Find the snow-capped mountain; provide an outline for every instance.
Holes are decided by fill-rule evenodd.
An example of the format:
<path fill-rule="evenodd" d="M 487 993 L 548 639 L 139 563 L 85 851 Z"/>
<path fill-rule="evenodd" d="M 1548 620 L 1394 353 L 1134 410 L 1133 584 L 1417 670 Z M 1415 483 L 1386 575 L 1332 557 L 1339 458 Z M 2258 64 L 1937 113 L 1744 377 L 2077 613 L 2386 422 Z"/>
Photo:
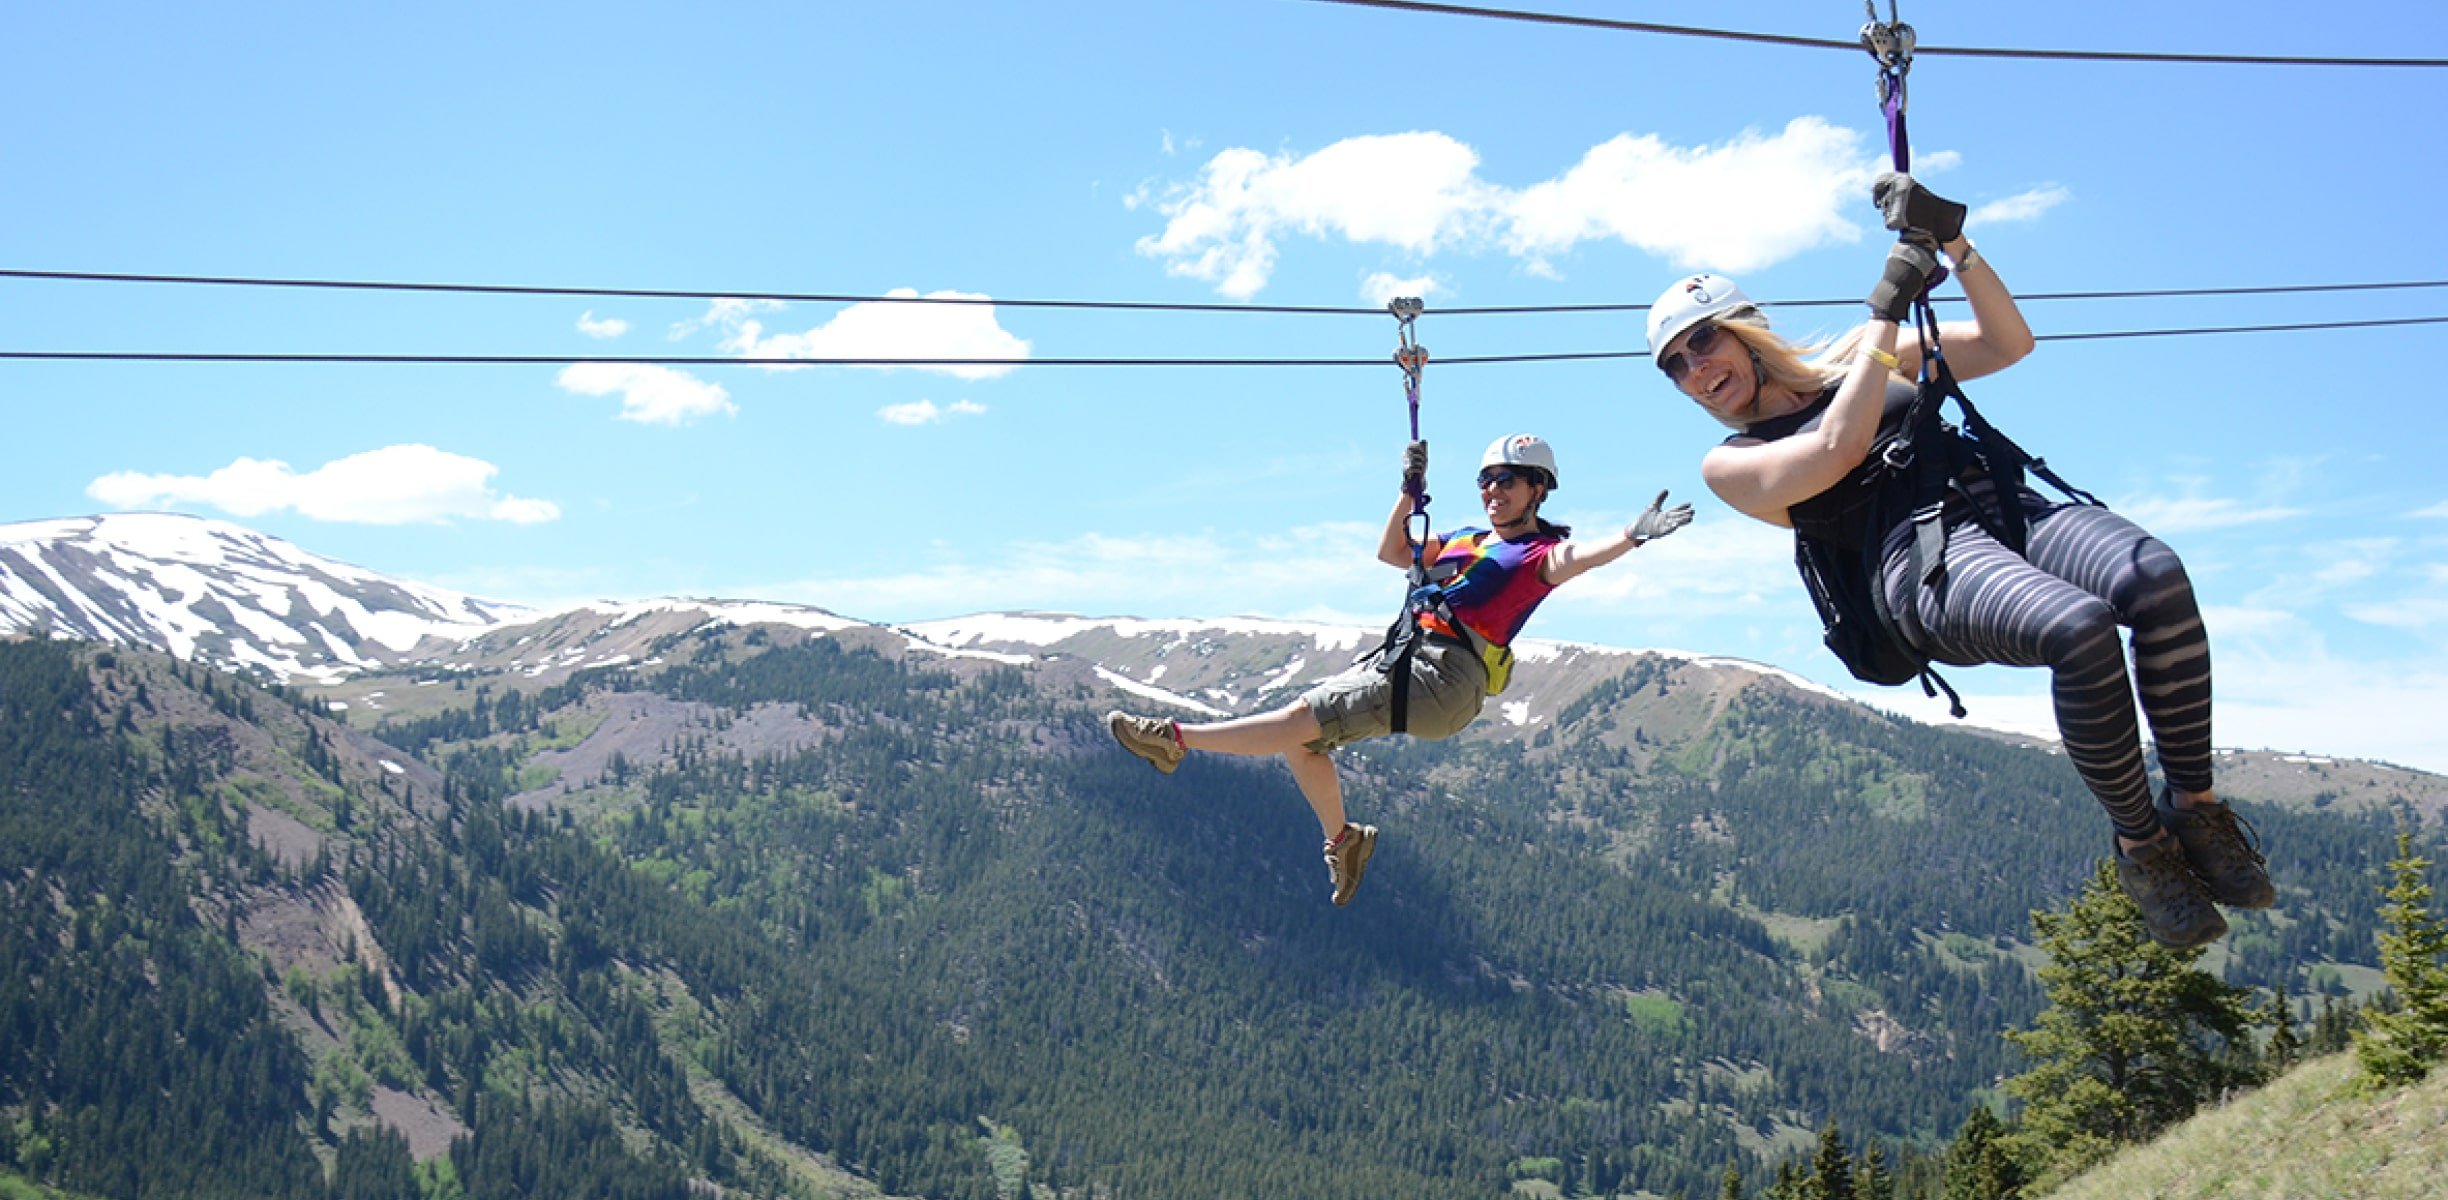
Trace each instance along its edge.
<path fill-rule="evenodd" d="M 116 514 L 0 525 L 0 631 L 42 633 L 147 647 L 214 665 L 323 682 L 400 660 L 431 638 L 457 642 L 485 630 L 535 617 L 530 609 L 393 578 L 306 552 L 291 543 L 225 522 L 171 514 Z"/>
<path fill-rule="evenodd" d="M 983 659 L 1080 673 L 1138 704 L 1187 716 L 1221 716 L 1281 704 L 1352 663 L 1382 631 L 1250 618 L 1148 620 L 1033 613 L 992 614 L 887 627 L 810 607 L 754 601 L 687 599 L 599 602 L 546 612 L 403 580 L 315 555 L 281 539 L 221 521 L 169 514 L 119 514 L 0 525 L 0 632 L 27 632 L 153 648 L 184 658 L 319 686 L 381 709 L 382 674 L 466 671 L 550 683 L 591 667 L 652 667 L 657 644 L 711 627 L 765 625 L 851 639 L 891 653 Z M 1717 691 L 1766 678 L 1817 693 L 1825 690 L 1757 663 L 1525 639 L 1515 650 L 1529 670 L 1489 708 L 1493 727 L 1536 726 L 1594 688 L 1647 660 Z"/>

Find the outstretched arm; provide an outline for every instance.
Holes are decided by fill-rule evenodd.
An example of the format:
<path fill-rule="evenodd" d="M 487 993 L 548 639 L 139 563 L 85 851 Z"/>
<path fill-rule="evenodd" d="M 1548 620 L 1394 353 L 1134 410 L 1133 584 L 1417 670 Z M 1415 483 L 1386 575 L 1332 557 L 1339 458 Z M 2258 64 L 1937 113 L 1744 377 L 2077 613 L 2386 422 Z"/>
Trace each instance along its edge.
<path fill-rule="evenodd" d="M 1557 586 L 1578 575 L 1617 560 L 1634 548 L 1679 529 L 1693 518 L 1691 506 L 1685 503 L 1668 510 L 1663 507 L 1668 493 L 1661 491 L 1655 501 L 1631 524 L 1622 530 L 1587 543 L 1568 541 L 1553 548 L 1541 562 L 1541 578 L 1551 586 Z"/>

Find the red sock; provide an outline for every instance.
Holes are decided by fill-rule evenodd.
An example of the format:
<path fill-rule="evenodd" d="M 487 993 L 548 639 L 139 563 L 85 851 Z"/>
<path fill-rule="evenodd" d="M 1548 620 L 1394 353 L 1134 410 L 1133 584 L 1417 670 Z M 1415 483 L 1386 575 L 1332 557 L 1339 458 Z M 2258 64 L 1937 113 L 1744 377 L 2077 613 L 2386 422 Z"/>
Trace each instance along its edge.
<path fill-rule="evenodd" d="M 1347 821 L 1343 826 L 1326 844 L 1330 848 L 1337 846 L 1350 832 L 1351 826 Z"/>
<path fill-rule="evenodd" d="M 1170 721 L 1168 723 L 1177 746 L 1185 750 L 1187 749 L 1178 721 Z"/>

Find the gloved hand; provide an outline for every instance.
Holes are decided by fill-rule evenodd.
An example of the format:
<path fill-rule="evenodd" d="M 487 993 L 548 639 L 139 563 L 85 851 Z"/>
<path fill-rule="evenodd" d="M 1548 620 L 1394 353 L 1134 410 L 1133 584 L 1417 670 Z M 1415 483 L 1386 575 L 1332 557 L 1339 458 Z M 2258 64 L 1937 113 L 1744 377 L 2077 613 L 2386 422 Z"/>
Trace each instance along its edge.
<path fill-rule="evenodd" d="M 1665 536 L 1689 523 L 1693 518 L 1693 509 L 1688 502 L 1669 509 L 1663 507 L 1668 493 L 1662 490 L 1656 499 L 1626 528 L 1625 533 L 1636 545 Z"/>
<path fill-rule="evenodd" d="M 1882 211 L 1886 227 L 1892 231 L 1925 233 L 1940 247 L 1961 237 L 1967 210 L 1965 205 L 1937 196 L 1908 175 L 1890 171 L 1877 177 L 1872 190 L 1874 200 Z"/>
<path fill-rule="evenodd" d="M 1914 301 L 1922 294 L 1937 263 L 1935 251 L 1908 232 L 1900 239 L 1888 257 L 1883 275 L 1868 297 L 1868 303 L 1873 312 L 1901 324 L 1910 318 Z"/>
<path fill-rule="evenodd" d="M 1427 465 L 1427 446 L 1425 442 L 1414 440 L 1406 446 L 1403 455 L 1402 480 L 1404 491 L 1413 492 L 1423 489 Z"/>

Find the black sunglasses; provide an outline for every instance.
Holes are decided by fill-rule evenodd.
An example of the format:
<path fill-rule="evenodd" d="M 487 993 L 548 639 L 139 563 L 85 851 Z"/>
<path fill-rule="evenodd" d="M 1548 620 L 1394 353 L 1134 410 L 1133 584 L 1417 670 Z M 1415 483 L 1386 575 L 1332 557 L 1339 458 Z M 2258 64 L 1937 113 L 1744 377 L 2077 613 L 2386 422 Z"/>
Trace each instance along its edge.
<path fill-rule="evenodd" d="M 1535 484 L 1541 480 L 1537 474 L 1504 468 L 1491 468 L 1482 470 L 1477 477 L 1477 484 L 1482 489 L 1507 486 L 1518 479 L 1528 484 Z"/>
<path fill-rule="evenodd" d="M 1685 345 L 1690 354 L 1705 355 L 1711 351 L 1721 331 L 1720 325 L 1710 320 L 1704 320 L 1691 327 Z M 1656 364 L 1670 379 L 1678 383 L 1684 380 L 1692 368 L 1692 361 L 1682 350 L 1665 355 Z"/>

